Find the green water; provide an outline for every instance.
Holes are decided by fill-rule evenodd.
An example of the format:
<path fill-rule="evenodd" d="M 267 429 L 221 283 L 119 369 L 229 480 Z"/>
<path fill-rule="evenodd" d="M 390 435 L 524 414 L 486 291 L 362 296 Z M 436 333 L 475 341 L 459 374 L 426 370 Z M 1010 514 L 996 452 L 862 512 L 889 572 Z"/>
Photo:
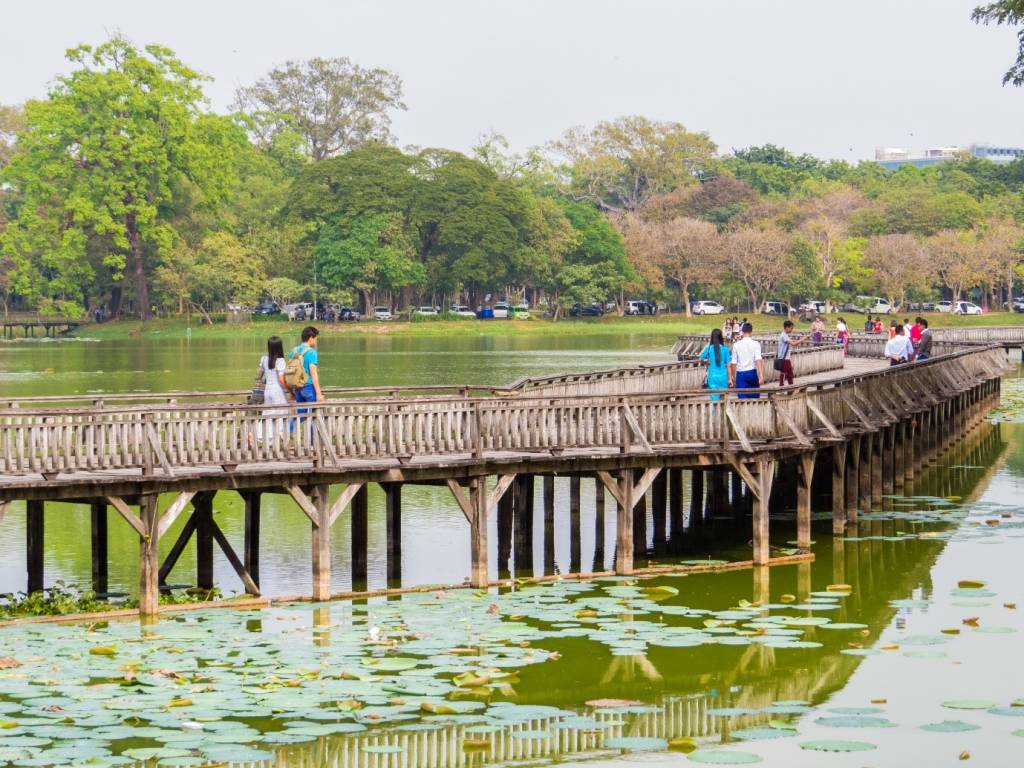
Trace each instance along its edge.
<path fill-rule="evenodd" d="M 883 511 L 865 516 L 846 540 L 831 537 L 827 498 L 815 498 L 814 563 L 643 581 L 636 586 L 612 580 L 477 594 L 468 591 L 317 606 L 302 604 L 252 612 L 208 612 L 178 616 L 140 634 L 138 623 L 0 631 L 0 653 L 24 664 L 0 673 L 0 719 L 17 724 L 0 735 L 0 766 L 20 749 L 32 764 L 79 764 L 92 749 L 97 766 L 128 747 L 182 750 L 157 756 L 184 766 L 192 755 L 218 760 L 278 759 L 278 764 L 363 764 L 372 766 L 477 764 L 518 759 L 551 761 L 598 754 L 616 763 L 687 764 L 717 750 L 778 766 L 953 766 L 966 751 L 973 766 L 1019 766 L 1024 708 L 1009 705 L 1024 697 L 1024 677 L 1018 674 L 1024 588 L 1019 564 L 1024 558 L 1024 426 L 1006 423 L 977 428 Z M 525 373 L 598 367 L 663 359 L 665 346 L 591 337 L 554 349 L 552 340 L 517 339 L 504 349 L 422 340 L 324 344 L 325 377 L 329 384 L 435 382 L 502 383 Z M 244 386 L 244 367 L 257 352 L 246 344 L 174 344 L 161 345 L 21 344 L 0 346 L 0 387 L 22 393 Z M 459 581 L 469 571 L 465 521 L 441 492 L 408 488 L 403 494 L 402 584 Z M 491 572 L 522 570 L 516 559 L 532 560 L 531 572 L 609 566 L 615 519 L 610 504 L 599 535 L 591 482 L 584 480 L 579 548 L 569 545 L 568 487 L 557 483 L 553 553 L 537 533 L 529 559 L 515 553 L 499 566 L 497 537 L 492 527 Z M 261 577 L 268 592 L 308 592 L 308 523 L 284 501 L 265 506 Z M 647 522 L 649 557 L 657 561 L 748 555 L 749 526 L 725 516 L 660 542 Z M 84 582 L 89 575 L 87 514 L 67 504 L 48 516 L 46 578 Z M 16 507 L 3 522 L 1 579 L 8 590 L 23 586 L 23 518 Z M 111 517 L 111 584 L 128 589 L 134 580 L 136 544 Z M 370 587 L 384 584 L 382 501 L 371 493 Z M 334 530 L 336 587 L 349 583 L 348 532 Z M 230 538 L 240 541 L 239 506 L 225 493 L 216 515 Z M 821 740 L 857 741 L 871 750 L 838 754 L 801 748 Z M 661 740 L 695 735 L 700 748 L 690 757 L 666 751 Z M 772 520 L 773 545 L 793 538 L 792 516 L 784 510 Z M 640 702 L 604 715 L 586 703 L 603 697 Z M 382 670 L 367 658 L 412 658 L 410 669 Z M 975 730 L 936 733 L 920 726 L 956 720 Z M 226 564 L 218 559 L 216 576 L 226 592 L 238 588 Z M 653 746 L 646 754 L 601 750 L 606 738 L 628 747 Z M 190 582 L 195 561 L 183 558 L 170 581 Z M 487 681 L 457 691 L 452 676 L 468 672 Z M 486 740 L 485 752 L 461 753 L 465 739 Z M 577 713 L 618 724 L 597 726 L 568 718 Z M 823 594 L 831 584 L 849 584 L 849 595 Z M 965 578 L 986 583 L 981 590 L 958 590 Z M 672 587 L 656 599 L 641 590 L 655 585 Z M 125 679 L 125 669 L 141 671 L 142 685 Z M 360 732 L 326 737 L 315 735 L 334 728 Z M 459 646 L 477 649 L 472 657 L 450 652 Z M 95 646 L 114 649 L 115 656 L 87 652 Z M 981 709 L 945 707 L 965 699 Z M 430 715 L 439 703 L 459 711 Z M 538 495 L 534 523 L 543 518 Z"/>

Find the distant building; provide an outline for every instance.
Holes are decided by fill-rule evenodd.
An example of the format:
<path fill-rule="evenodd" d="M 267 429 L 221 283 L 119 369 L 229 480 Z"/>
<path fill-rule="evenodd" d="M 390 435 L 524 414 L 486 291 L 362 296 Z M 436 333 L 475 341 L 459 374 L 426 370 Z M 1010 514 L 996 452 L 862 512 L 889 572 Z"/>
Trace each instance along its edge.
<path fill-rule="evenodd" d="M 1008 163 L 1020 157 L 1024 157 L 1024 148 L 1000 147 L 987 144 L 972 144 L 966 147 L 955 147 L 951 146 L 930 148 L 916 152 L 902 148 L 886 147 L 875 148 L 875 161 L 888 170 L 893 170 L 908 164 L 918 167 L 924 167 L 933 165 L 963 156 L 972 156 L 989 160 L 996 163 Z"/>

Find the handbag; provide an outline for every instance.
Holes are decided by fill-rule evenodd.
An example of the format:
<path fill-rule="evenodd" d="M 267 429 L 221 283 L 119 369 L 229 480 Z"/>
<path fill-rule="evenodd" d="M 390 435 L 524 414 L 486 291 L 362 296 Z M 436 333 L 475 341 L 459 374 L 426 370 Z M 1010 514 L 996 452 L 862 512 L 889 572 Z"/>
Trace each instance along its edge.
<path fill-rule="evenodd" d="M 782 371 L 783 369 L 784 360 L 776 356 L 773 361 L 773 367 L 775 371 Z"/>
<path fill-rule="evenodd" d="M 258 373 L 253 386 L 247 398 L 247 403 L 251 405 L 263 405 L 265 401 L 266 372 L 261 360 L 261 362 Z"/>

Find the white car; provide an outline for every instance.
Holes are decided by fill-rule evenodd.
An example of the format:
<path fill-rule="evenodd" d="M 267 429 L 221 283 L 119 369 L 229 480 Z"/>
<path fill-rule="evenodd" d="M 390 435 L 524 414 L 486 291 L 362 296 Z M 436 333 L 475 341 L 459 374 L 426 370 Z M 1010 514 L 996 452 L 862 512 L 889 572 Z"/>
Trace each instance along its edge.
<path fill-rule="evenodd" d="M 983 309 L 979 306 L 971 302 L 962 301 L 957 303 L 955 311 L 955 314 L 962 315 L 979 315 L 983 314 Z"/>
<path fill-rule="evenodd" d="M 374 320 L 389 321 L 393 319 L 392 313 L 389 307 L 383 306 L 375 306 L 373 309 Z"/>
<path fill-rule="evenodd" d="M 869 314 L 893 314 L 893 307 L 884 297 L 858 296 L 856 304 L 865 308 L 863 309 Z"/>
<path fill-rule="evenodd" d="M 504 302 L 500 302 L 493 305 L 493 317 L 496 319 L 507 319 L 511 317 L 511 308 L 509 304 Z"/>
<path fill-rule="evenodd" d="M 726 311 L 725 307 L 717 302 L 713 301 L 704 300 L 696 302 L 692 312 L 698 315 L 709 315 L 720 314 Z"/>
<path fill-rule="evenodd" d="M 418 316 L 423 316 L 436 317 L 439 313 L 435 307 L 423 306 L 415 309 L 412 313 Z"/>
<path fill-rule="evenodd" d="M 477 317 L 475 312 L 467 306 L 461 305 L 451 305 L 447 314 L 453 315 L 458 317 L 473 318 Z"/>
<path fill-rule="evenodd" d="M 953 305 L 951 301 L 939 301 L 935 306 L 935 310 L 938 312 L 948 313 L 953 311 Z"/>

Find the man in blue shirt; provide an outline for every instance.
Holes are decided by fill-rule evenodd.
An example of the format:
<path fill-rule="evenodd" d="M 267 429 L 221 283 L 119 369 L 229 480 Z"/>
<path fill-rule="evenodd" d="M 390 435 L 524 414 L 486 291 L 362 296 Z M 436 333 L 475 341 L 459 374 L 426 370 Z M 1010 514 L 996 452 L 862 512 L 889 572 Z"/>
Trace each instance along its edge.
<path fill-rule="evenodd" d="M 290 359 L 294 358 L 297 354 L 302 356 L 302 364 L 306 374 L 307 380 L 306 384 L 301 388 L 294 390 L 294 394 L 296 403 L 316 402 L 324 400 L 318 374 L 318 331 L 315 327 L 309 326 L 302 330 L 301 335 L 302 343 L 291 352 Z"/>

